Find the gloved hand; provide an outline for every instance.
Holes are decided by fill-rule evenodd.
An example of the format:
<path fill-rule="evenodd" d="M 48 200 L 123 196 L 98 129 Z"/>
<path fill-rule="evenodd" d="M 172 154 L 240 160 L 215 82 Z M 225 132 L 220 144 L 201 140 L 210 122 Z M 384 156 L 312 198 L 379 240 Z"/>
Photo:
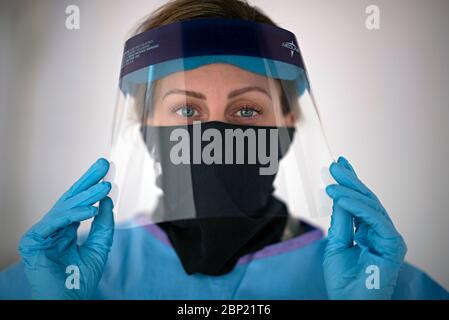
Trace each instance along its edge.
<path fill-rule="evenodd" d="M 327 194 L 333 199 L 333 210 L 323 264 L 325 281 L 328 295 L 331 299 L 390 299 L 394 291 L 400 269 L 407 249 L 404 240 L 395 228 L 386 211 L 378 199 L 358 178 L 353 168 L 345 158 L 340 157 L 337 163 L 333 163 L 330 168 L 330 172 L 338 184 L 329 185 L 326 189 Z"/>
<path fill-rule="evenodd" d="M 96 289 L 101 278 L 113 238 L 114 222 L 112 210 L 113 206 L 112 200 L 107 195 L 111 188 L 110 182 L 99 182 L 106 174 L 109 168 L 109 162 L 104 159 L 99 159 L 56 203 L 48 213 L 23 236 L 19 244 L 19 251 L 24 264 L 26 276 L 31 286 L 33 299 L 87 299 L 91 298 Z M 95 216 L 87 239 L 80 247 L 77 243 L 77 230 L 81 221 L 94 217 Z M 99 208 L 92 206 L 100 200 Z M 80 279 L 75 278 L 78 270 Z M 77 284 L 77 280 L 79 280 L 79 288 Z"/>

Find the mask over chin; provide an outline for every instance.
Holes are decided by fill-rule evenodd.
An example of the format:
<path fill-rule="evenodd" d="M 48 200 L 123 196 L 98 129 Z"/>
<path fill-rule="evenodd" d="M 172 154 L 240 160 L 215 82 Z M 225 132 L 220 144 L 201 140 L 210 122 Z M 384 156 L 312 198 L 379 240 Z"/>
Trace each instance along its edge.
<path fill-rule="evenodd" d="M 164 126 L 143 126 L 141 130 L 151 156 L 160 167 L 160 173 L 157 178 L 157 184 L 163 193 L 154 212 L 157 221 L 165 221 L 158 224 L 167 234 L 187 274 L 200 273 L 211 275 L 220 275 L 231 271 L 241 256 L 258 250 L 270 244 L 280 241 L 285 228 L 288 214 L 285 204 L 273 196 L 274 189 L 273 184 L 277 171 L 279 161 L 287 151 L 294 134 L 294 128 L 261 127 L 237 125 L 218 122 L 207 122 L 200 125 Z M 244 135 L 243 149 L 239 149 L 237 143 L 229 144 L 230 139 L 226 138 L 230 131 L 245 134 L 252 130 L 255 134 Z M 187 137 L 185 148 L 179 148 L 183 137 Z M 232 153 L 233 162 L 227 158 Z"/>

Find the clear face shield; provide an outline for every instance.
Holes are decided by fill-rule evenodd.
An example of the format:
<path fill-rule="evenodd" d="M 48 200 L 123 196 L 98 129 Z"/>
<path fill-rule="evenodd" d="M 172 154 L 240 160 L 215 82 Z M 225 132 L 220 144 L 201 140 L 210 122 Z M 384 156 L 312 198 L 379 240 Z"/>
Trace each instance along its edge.
<path fill-rule="evenodd" d="M 287 213 L 297 217 L 317 217 L 331 215 L 331 203 L 323 189 L 332 181 L 327 169 L 333 160 L 321 124 L 297 41 L 292 33 L 283 29 L 264 24 L 240 20 L 202 19 L 163 26 L 137 35 L 126 42 L 120 78 L 120 91 L 115 113 L 110 159 L 114 166 L 108 179 L 113 183 L 114 210 L 117 227 L 127 227 L 151 223 L 208 218 L 276 216 Z M 284 203 L 289 210 L 280 210 Z"/>

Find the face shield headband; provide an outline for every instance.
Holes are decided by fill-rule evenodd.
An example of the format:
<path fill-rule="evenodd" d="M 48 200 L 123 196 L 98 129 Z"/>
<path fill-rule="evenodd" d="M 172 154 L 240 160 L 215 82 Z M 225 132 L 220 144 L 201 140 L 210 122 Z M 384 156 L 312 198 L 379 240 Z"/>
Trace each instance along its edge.
<path fill-rule="evenodd" d="M 177 71 L 193 69 L 203 65 L 214 63 L 228 63 L 255 73 L 279 79 L 295 81 L 299 96 L 309 87 L 301 54 L 295 35 L 284 29 L 266 24 L 243 20 L 213 19 L 200 19 L 162 26 L 137 35 L 126 41 L 120 75 L 120 89 L 125 93 L 132 89 L 135 84 L 154 81 Z M 148 71 L 145 67 L 151 67 Z"/>

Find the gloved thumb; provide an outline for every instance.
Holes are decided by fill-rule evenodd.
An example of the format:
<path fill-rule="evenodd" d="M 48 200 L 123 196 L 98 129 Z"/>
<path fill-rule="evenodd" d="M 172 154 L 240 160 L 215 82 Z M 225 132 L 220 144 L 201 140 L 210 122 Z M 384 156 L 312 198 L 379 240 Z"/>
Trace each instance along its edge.
<path fill-rule="evenodd" d="M 353 226 L 353 218 L 349 213 L 334 202 L 332 215 L 331 220 L 331 225 L 328 232 L 328 245 L 326 249 L 327 253 L 330 254 L 338 251 L 344 249 L 351 247 L 353 244 L 354 231 Z"/>
<path fill-rule="evenodd" d="M 95 251 L 99 254 L 103 256 L 107 255 L 109 251 L 112 244 L 114 230 L 113 203 L 109 197 L 105 197 L 104 199 L 100 201 L 98 214 L 95 217 L 92 223 L 91 229 L 88 236 L 86 241 L 82 247 L 91 250 Z"/>

